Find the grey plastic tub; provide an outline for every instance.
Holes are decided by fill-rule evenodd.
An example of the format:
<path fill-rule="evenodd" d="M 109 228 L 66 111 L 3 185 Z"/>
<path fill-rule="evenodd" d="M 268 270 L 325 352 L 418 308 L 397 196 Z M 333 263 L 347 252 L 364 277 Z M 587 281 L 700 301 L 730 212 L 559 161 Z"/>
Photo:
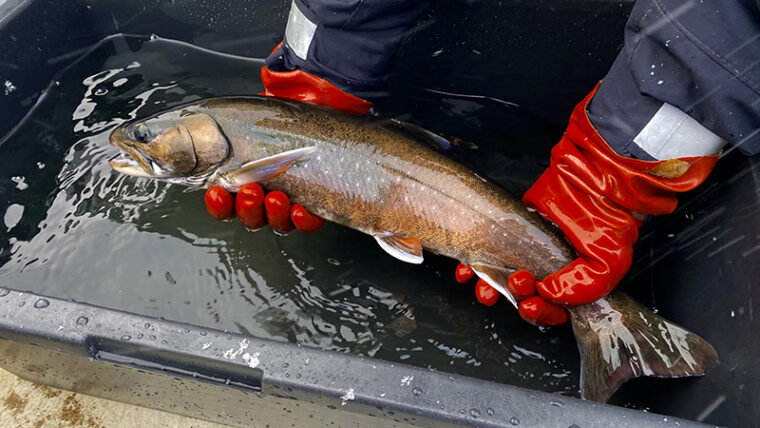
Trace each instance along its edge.
<path fill-rule="evenodd" d="M 536 427 L 697 426 L 696 420 L 720 425 L 755 426 L 760 422 L 760 385 L 754 364 L 759 348 L 755 315 L 760 229 L 756 214 L 760 198 L 760 167 L 755 159 L 731 153 L 701 190 L 689 195 L 675 214 L 646 224 L 637 251 L 637 261 L 621 288 L 714 343 L 722 362 L 701 380 L 636 380 L 617 392 L 616 403 L 637 403 L 651 412 L 607 405 L 373 359 L 320 350 L 193 326 L 31 293 L 0 277 L 0 366 L 27 379 L 80 392 L 233 425 L 324 426 L 478 425 Z M 482 106 L 507 100 L 520 106 L 520 116 L 479 115 L 484 134 L 510 122 L 510 139 L 531 135 L 530 146 L 513 145 L 503 150 L 545 156 L 562 131 L 571 108 L 602 77 L 622 43 L 622 30 L 631 2 L 550 0 L 506 3 L 450 0 L 437 2 L 430 15 L 404 45 L 391 82 L 391 101 L 378 104 L 378 111 L 392 115 L 411 111 L 422 125 L 436 124 L 440 130 L 457 136 L 456 123 L 444 123 L 429 89 L 456 76 L 472 76 L 471 69 L 500 70 L 509 80 L 464 79 L 462 92 L 488 94 L 493 98 L 477 100 Z M 7 135 L 32 107 L 58 73 L 106 37 L 119 33 L 154 34 L 215 50 L 250 57 L 264 58 L 282 34 L 289 2 L 97 1 L 7 0 L 0 3 L 0 81 L 13 82 L 14 89 L 0 97 L 0 135 Z M 535 179 L 541 165 L 501 172 L 518 192 Z M 3 176 L 0 185 L 0 211 L 6 212 L 15 183 Z M 0 264 L 8 259 L 10 235 L 1 239 Z M 489 52 L 473 51 L 472 44 L 487 37 Z M 468 137 L 478 142 L 475 130 Z"/>

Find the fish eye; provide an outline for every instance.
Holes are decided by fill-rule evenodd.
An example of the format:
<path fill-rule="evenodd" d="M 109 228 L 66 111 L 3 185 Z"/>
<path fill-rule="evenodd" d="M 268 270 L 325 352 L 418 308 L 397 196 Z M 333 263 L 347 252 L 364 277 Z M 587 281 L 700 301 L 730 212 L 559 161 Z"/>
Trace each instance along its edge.
<path fill-rule="evenodd" d="M 134 139 L 142 143 L 148 142 L 150 138 L 150 132 L 148 128 L 145 124 L 141 123 L 134 128 L 133 133 Z"/>

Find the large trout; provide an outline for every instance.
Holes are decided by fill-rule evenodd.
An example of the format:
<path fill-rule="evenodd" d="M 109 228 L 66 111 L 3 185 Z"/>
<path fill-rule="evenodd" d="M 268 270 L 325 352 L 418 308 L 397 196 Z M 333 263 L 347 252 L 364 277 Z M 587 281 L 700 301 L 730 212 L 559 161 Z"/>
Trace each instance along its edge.
<path fill-rule="evenodd" d="M 270 189 L 286 192 L 293 201 L 326 219 L 371 235 L 387 253 L 405 262 L 422 263 L 424 249 L 470 264 L 479 276 L 515 303 L 505 286 L 510 273 L 517 269 L 527 269 L 540 278 L 563 267 L 574 258 L 574 252 L 558 231 L 494 183 L 440 154 L 422 140 L 437 141 L 430 133 L 403 124 L 342 115 L 293 103 L 258 97 L 205 99 L 146 119 L 120 126 L 113 131 L 109 140 L 124 152 L 109 162 L 116 171 L 133 176 L 161 179 L 196 187 L 221 185 L 233 192 L 247 182 L 260 182 Z M 711 345 L 698 336 L 654 314 L 621 293 L 615 292 L 593 303 L 568 309 L 581 355 L 581 389 L 583 398 L 604 402 L 624 381 L 637 376 L 677 377 L 702 375 L 718 359 Z"/>

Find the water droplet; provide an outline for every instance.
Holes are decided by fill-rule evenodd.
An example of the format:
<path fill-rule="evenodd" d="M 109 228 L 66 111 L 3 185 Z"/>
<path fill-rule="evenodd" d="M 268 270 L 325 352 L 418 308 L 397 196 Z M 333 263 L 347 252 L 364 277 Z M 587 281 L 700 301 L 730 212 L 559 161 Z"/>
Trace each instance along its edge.
<path fill-rule="evenodd" d="M 102 96 L 107 94 L 108 92 L 109 91 L 105 88 L 101 87 L 99 88 L 98 88 L 92 93 L 97 96 Z"/>
<path fill-rule="evenodd" d="M 285 368 L 289 367 L 289 363 L 285 362 L 282 364 L 283 369 L 284 368 Z"/>
<path fill-rule="evenodd" d="M 481 415 L 481 413 L 479 409 L 473 408 L 471 409 L 470 410 L 470 415 L 474 418 L 476 419 L 480 417 Z"/>
<path fill-rule="evenodd" d="M 89 321 L 87 317 L 83 316 L 81 316 L 77 318 L 76 323 L 78 325 L 83 326 L 87 325 Z"/>
<path fill-rule="evenodd" d="M 493 416 L 495 414 L 495 410 L 492 408 L 487 408 L 487 410 L 486 411 L 489 416 Z"/>
<path fill-rule="evenodd" d="M 466 414 L 466 410 L 464 409 L 459 409 L 459 413 L 463 415 Z"/>
<path fill-rule="evenodd" d="M 5 288 L 0 288 L 0 297 L 4 297 L 10 294 L 10 290 Z"/>
<path fill-rule="evenodd" d="M 137 336 L 136 335 L 137 339 L 141 339 L 145 336 L 141 333 L 140 332 Z"/>
<path fill-rule="evenodd" d="M 150 340 L 155 340 L 158 338 L 154 335 L 151 335 L 149 336 Z"/>
<path fill-rule="evenodd" d="M 423 390 L 422 389 L 418 387 L 414 387 L 412 390 L 413 395 L 418 396 L 420 396 L 423 392 Z"/>
<path fill-rule="evenodd" d="M 43 162 L 37 162 L 37 165 L 38 169 L 45 169 L 43 168 L 47 165 Z"/>
<path fill-rule="evenodd" d="M 202 336 L 206 336 L 207 334 L 207 332 L 205 331 L 201 331 L 200 334 Z"/>
<path fill-rule="evenodd" d="M 150 328 L 151 324 L 149 323 L 145 323 L 144 326 L 146 329 L 149 328 Z"/>
<path fill-rule="evenodd" d="M 21 307 L 25 306 L 26 301 L 21 301 L 18 306 Z"/>
<path fill-rule="evenodd" d="M 452 376 L 450 376 L 447 378 L 451 381 L 453 381 L 456 379 Z"/>
<path fill-rule="evenodd" d="M 153 41 L 157 40 L 159 37 L 155 34 L 151 34 L 150 36 L 150 40 Z"/>
<path fill-rule="evenodd" d="M 520 421 L 517 417 L 512 417 L 509 421 L 511 425 L 515 426 L 519 425 Z"/>
<path fill-rule="evenodd" d="M 50 305 L 50 303 L 47 299 L 41 298 L 34 303 L 34 307 L 39 309 L 46 308 Z"/>
<path fill-rule="evenodd" d="M 131 340 L 131 336 L 127 335 L 122 335 L 120 338 L 120 340 L 124 341 L 128 341 Z"/>
<path fill-rule="evenodd" d="M 13 176 L 12 178 L 11 176 L 11 181 L 15 182 L 17 184 L 16 187 L 19 190 L 24 190 L 28 188 L 29 186 L 25 181 L 25 177 L 21 176 Z"/>

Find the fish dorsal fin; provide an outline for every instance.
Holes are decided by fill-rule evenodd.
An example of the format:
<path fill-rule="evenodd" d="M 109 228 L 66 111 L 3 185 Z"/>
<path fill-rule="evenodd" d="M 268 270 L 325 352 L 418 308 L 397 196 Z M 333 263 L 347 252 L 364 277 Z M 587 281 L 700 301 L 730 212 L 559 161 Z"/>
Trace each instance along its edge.
<path fill-rule="evenodd" d="M 238 168 L 224 173 L 220 181 L 221 185 L 230 191 L 234 192 L 238 191 L 240 187 L 247 183 L 258 182 L 263 182 L 272 179 L 289 168 L 296 162 L 316 150 L 316 146 L 309 146 L 284 152 L 271 156 L 246 163 Z"/>
<path fill-rule="evenodd" d="M 644 376 L 671 378 L 702 375 L 718 361 L 715 349 L 701 337 L 653 313 L 622 293 L 616 291 L 592 303 L 577 307 L 569 308 L 573 329 L 581 354 L 581 386 L 582 398 L 605 403 L 619 386 L 629 379 Z"/>
<path fill-rule="evenodd" d="M 423 261 L 422 246 L 420 239 L 417 237 L 408 238 L 388 233 L 375 233 L 373 235 L 382 249 L 392 256 L 404 262 L 415 264 L 421 264 Z"/>
<path fill-rule="evenodd" d="M 476 274 L 495 289 L 512 303 L 517 309 L 517 301 L 507 289 L 508 279 L 511 274 L 515 270 L 484 264 L 475 263 L 470 266 Z"/>

